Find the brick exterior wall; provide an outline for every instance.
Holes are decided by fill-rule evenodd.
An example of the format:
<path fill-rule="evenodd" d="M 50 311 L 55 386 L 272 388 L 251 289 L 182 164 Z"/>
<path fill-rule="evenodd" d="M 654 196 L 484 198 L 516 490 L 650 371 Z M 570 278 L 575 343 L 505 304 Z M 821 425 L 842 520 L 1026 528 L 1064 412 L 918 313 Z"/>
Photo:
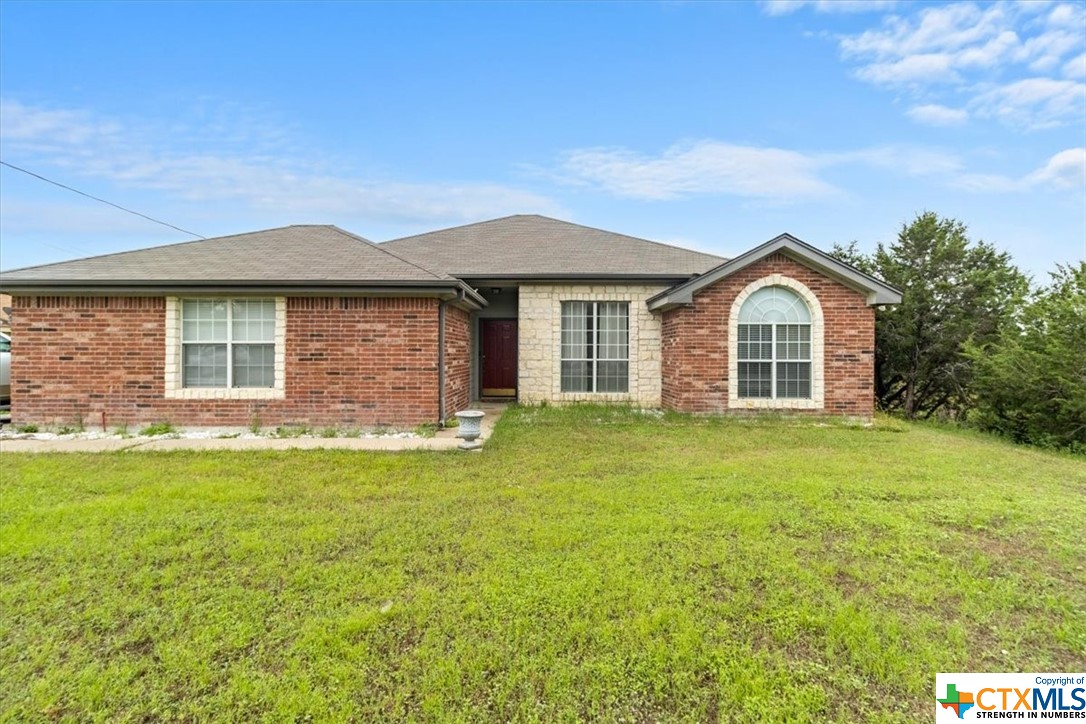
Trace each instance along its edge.
<path fill-rule="evenodd" d="M 867 305 L 865 296 L 782 254 L 774 254 L 696 293 L 692 304 L 664 312 L 662 326 L 662 401 L 665 408 L 697 413 L 721 413 L 740 407 L 729 402 L 729 318 L 735 297 L 748 285 L 772 274 L 780 274 L 798 281 L 810 289 L 820 302 L 824 320 L 824 406 L 820 409 L 794 410 L 798 412 L 871 418 L 874 407 L 874 310 Z"/>
<path fill-rule="evenodd" d="M 445 412 L 446 418 L 451 417 L 457 412 L 468 409 L 471 401 L 471 346 L 470 341 L 471 319 L 470 313 L 462 309 L 448 305 L 446 309 L 445 326 L 445 389 L 446 401 Z"/>
<path fill-rule="evenodd" d="M 285 399 L 167 399 L 165 395 L 165 298 L 129 297 L 15 297 L 13 314 L 12 413 L 14 423 L 69 425 L 81 419 L 89 426 L 99 426 L 104 411 L 108 426 L 165 421 L 181 425 L 276 425 L 292 423 L 341 426 L 389 424 L 410 425 L 438 419 L 437 360 L 438 300 L 418 298 L 287 298 L 286 303 L 286 355 Z M 468 313 L 451 306 L 447 308 L 446 364 L 450 411 L 466 406 L 469 383 Z"/>

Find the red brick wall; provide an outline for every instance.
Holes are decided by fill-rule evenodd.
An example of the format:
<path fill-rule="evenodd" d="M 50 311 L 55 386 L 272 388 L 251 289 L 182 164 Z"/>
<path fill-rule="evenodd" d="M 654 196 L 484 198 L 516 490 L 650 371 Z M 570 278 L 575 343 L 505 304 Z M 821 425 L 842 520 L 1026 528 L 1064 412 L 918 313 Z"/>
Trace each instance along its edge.
<path fill-rule="evenodd" d="M 262 426 L 296 423 L 339 426 L 389 424 L 411 425 L 437 419 L 437 300 L 384 298 L 287 298 L 285 400 L 188 400 L 164 398 L 165 338 L 165 299 L 156 298 L 15 297 L 13 314 L 12 397 L 13 422 L 66 425 L 82 419 L 90 426 L 98 426 L 105 411 L 108 426 L 163 421 L 181 425 L 248 425 L 255 420 Z M 457 351 L 449 366 L 459 383 L 468 352 Z M 449 317 L 466 328 L 462 311 L 449 307 Z M 451 347 L 466 346 L 455 333 Z"/>
<path fill-rule="evenodd" d="M 471 400 L 470 389 L 471 367 L 470 340 L 470 315 L 467 311 L 447 305 L 445 323 L 445 360 L 446 380 L 445 384 L 446 402 L 445 413 L 447 418 L 452 416 L 458 411 L 467 410 Z"/>
<path fill-rule="evenodd" d="M 869 417 L 873 414 L 874 310 L 868 306 L 863 295 L 816 271 L 780 254 L 774 254 L 698 292 L 692 304 L 665 312 L 662 321 L 662 397 L 665 408 L 698 413 L 727 412 L 729 382 L 728 327 L 732 304 L 739 292 L 751 283 L 775 272 L 790 277 L 807 286 L 820 301 L 824 318 L 824 378 L 825 388 L 824 409 L 804 412 Z"/>
<path fill-rule="evenodd" d="M 286 398 L 276 413 L 301 418 L 306 422 L 341 424 L 416 423 L 437 420 L 437 300 L 401 298 L 287 298 Z"/>

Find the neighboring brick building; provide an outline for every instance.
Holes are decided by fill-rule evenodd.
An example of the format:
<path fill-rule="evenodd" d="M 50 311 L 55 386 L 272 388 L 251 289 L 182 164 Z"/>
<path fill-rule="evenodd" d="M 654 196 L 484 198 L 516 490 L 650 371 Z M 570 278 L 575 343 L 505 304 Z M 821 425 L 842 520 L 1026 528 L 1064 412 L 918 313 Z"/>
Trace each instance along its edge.
<path fill-rule="evenodd" d="M 529 402 L 611 401 L 701 413 L 766 410 L 870 417 L 873 407 L 873 306 L 901 301 L 897 291 L 785 234 L 732 260 L 536 216 L 517 216 L 376 244 L 331 226 L 296 226 L 5 272 L 2 287 L 13 296 L 12 418 L 18 423 L 69 424 L 74 422 L 208 424 L 400 425 L 442 420 L 481 396 L 501 395 Z"/>
<path fill-rule="evenodd" d="M 0 331 L 8 335 L 11 330 L 11 325 L 10 312 L 12 304 L 12 297 L 7 294 L 0 294 Z"/>

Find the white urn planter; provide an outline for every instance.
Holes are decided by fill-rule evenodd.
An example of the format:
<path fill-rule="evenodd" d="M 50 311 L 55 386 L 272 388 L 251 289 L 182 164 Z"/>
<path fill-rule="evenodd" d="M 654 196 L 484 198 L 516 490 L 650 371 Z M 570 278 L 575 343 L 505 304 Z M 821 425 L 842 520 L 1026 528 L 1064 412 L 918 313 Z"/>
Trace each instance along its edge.
<path fill-rule="evenodd" d="M 481 422 L 486 413 L 478 410 L 468 410 L 455 413 L 459 423 L 457 436 L 463 440 L 458 447 L 463 450 L 473 450 L 481 448 L 482 443 L 477 440 L 481 433 Z"/>

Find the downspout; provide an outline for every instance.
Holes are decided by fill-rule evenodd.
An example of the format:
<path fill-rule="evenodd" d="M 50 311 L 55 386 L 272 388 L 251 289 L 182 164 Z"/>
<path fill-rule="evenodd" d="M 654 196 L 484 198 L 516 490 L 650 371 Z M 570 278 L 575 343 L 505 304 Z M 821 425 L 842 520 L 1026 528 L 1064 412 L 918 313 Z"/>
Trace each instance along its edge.
<path fill-rule="evenodd" d="M 438 402 L 438 425 L 443 427 L 447 417 L 446 413 L 445 344 L 445 329 L 446 307 L 450 302 L 459 302 L 465 300 L 465 292 L 462 288 L 457 290 L 457 297 L 440 301 L 438 309 Z"/>

